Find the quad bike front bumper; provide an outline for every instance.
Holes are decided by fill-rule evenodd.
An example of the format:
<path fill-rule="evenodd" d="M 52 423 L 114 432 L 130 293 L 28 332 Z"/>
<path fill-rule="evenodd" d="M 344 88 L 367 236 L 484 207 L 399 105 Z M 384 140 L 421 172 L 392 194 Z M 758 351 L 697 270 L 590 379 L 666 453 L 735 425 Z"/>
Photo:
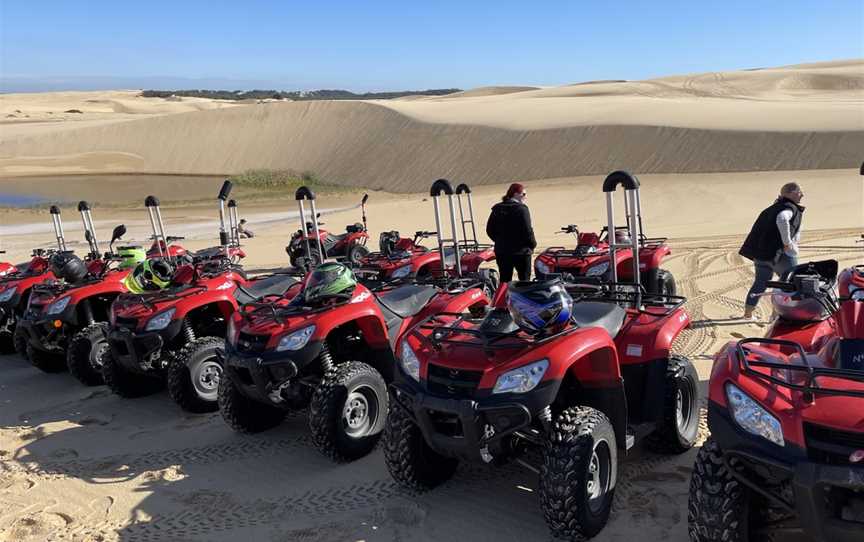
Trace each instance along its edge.
<path fill-rule="evenodd" d="M 253 400 L 275 406 L 283 406 L 283 401 L 280 395 L 280 390 L 289 385 L 302 369 L 318 358 L 322 350 L 323 343 L 311 340 L 305 347 L 297 351 L 285 352 L 262 351 L 256 352 L 247 346 L 226 344 L 225 357 L 223 365 L 225 374 L 243 395 Z"/>
<path fill-rule="evenodd" d="M 59 318 L 41 319 L 31 319 L 26 317 L 18 321 L 16 325 L 22 329 L 27 339 L 28 344 L 32 346 L 35 350 L 55 354 L 63 354 L 66 348 L 68 341 L 68 337 L 75 333 L 69 329 L 69 325 Z"/>
<path fill-rule="evenodd" d="M 727 469 L 740 483 L 769 500 L 772 504 L 795 515 L 802 531 L 815 542 L 856 542 L 864 540 L 864 462 L 852 464 L 848 455 L 845 464 L 838 458 L 829 462 L 814 460 L 807 450 L 788 442 L 782 448 L 739 428 L 724 408 L 714 403 L 709 403 L 709 427 L 723 454 Z M 839 446 L 828 445 L 842 455 Z"/>
<path fill-rule="evenodd" d="M 489 462 L 496 452 L 504 450 L 515 433 L 530 426 L 553 401 L 558 391 L 559 382 L 543 382 L 530 392 L 523 394 L 504 394 L 497 396 L 462 398 L 448 397 L 428 392 L 423 383 L 418 383 L 405 375 L 401 371 L 397 371 L 396 381 L 391 385 L 391 395 L 394 406 L 404 408 L 411 414 L 421 431 L 427 444 L 438 453 L 447 456 Z"/>
<path fill-rule="evenodd" d="M 126 327 L 113 327 L 109 332 L 107 337 L 111 354 L 118 364 L 128 371 L 141 374 L 148 374 L 162 369 L 160 362 L 163 348 L 166 343 L 166 338 L 174 337 L 181 331 L 182 321 L 178 320 L 170 323 L 164 330 L 138 333 Z"/>

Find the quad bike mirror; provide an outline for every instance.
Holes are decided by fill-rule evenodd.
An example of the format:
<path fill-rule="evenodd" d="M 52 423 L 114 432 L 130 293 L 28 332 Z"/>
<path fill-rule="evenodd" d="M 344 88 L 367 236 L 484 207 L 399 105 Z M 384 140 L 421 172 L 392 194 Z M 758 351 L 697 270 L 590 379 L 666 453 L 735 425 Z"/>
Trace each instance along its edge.
<path fill-rule="evenodd" d="M 124 224 L 120 224 L 113 229 L 111 239 L 109 243 L 109 250 L 112 254 L 114 252 L 113 245 L 116 241 L 122 238 L 127 232 L 126 228 Z"/>
<path fill-rule="evenodd" d="M 126 234 L 127 230 L 124 224 L 120 224 L 114 228 L 111 239 L 112 243 L 120 239 Z"/>

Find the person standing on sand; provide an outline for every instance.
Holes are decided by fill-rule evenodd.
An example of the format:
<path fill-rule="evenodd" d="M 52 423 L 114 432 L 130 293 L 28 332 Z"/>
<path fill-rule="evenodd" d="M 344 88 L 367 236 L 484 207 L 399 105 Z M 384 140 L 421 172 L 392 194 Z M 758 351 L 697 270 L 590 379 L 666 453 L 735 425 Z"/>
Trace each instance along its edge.
<path fill-rule="evenodd" d="M 241 219 L 237 227 L 238 233 L 241 238 L 254 238 L 254 232 L 248 229 L 246 226 L 247 221 L 245 219 Z"/>
<path fill-rule="evenodd" d="M 496 260 L 499 270 L 501 282 L 512 282 L 514 267 L 518 275 L 519 280 L 529 280 L 531 272 L 531 258 L 533 250 L 537 245 L 531 222 L 530 213 L 525 201 L 527 194 L 523 185 L 519 183 L 512 183 L 500 203 L 493 206 L 486 227 L 487 234 L 493 241 Z"/>
<path fill-rule="evenodd" d="M 791 269 L 798 265 L 798 248 L 800 240 L 802 219 L 805 208 L 799 204 L 805 194 L 797 183 L 791 182 L 782 186 L 780 195 L 772 205 L 761 212 L 739 251 L 740 255 L 753 261 L 755 266 L 755 278 L 746 298 L 743 319 L 754 320 L 753 314 L 758 303 L 760 295 L 766 291 L 767 285 L 775 273 L 783 280 Z"/>

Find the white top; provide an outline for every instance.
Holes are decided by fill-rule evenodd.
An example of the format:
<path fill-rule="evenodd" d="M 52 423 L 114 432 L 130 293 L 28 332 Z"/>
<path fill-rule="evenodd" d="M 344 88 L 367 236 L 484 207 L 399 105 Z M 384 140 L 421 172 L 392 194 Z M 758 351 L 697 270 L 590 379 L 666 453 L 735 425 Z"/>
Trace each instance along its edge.
<path fill-rule="evenodd" d="M 793 211 L 789 209 L 785 209 L 779 213 L 776 218 L 776 222 L 783 245 L 789 247 L 786 250 L 787 254 L 792 255 L 797 255 L 800 241 L 801 229 L 793 236 L 791 234 L 791 222 L 793 215 Z"/>

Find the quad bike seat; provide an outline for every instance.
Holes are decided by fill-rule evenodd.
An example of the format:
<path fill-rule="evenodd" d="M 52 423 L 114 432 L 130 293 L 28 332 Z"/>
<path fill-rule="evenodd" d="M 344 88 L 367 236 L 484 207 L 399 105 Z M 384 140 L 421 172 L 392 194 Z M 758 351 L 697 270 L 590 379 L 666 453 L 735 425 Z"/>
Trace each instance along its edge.
<path fill-rule="evenodd" d="M 277 274 L 261 279 L 252 281 L 245 286 L 238 285 L 234 295 L 239 304 L 243 305 L 257 300 L 268 295 L 281 295 L 290 287 L 298 281 L 296 277 L 289 275 L 283 275 Z"/>
<path fill-rule="evenodd" d="M 605 329 L 609 334 L 611 338 L 615 338 L 622 326 L 626 315 L 626 310 L 617 305 L 612 303 L 592 301 L 583 301 L 574 304 L 572 314 L 572 318 L 578 327 L 599 327 Z"/>
<path fill-rule="evenodd" d="M 383 314 L 391 344 L 395 346 L 396 332 L 404 319 L 415 315 L 435 296 L 438 291 L 434 286 L 422 285 L 406 285 L 381 294 L 376 294 L 376 301 Z"/>

